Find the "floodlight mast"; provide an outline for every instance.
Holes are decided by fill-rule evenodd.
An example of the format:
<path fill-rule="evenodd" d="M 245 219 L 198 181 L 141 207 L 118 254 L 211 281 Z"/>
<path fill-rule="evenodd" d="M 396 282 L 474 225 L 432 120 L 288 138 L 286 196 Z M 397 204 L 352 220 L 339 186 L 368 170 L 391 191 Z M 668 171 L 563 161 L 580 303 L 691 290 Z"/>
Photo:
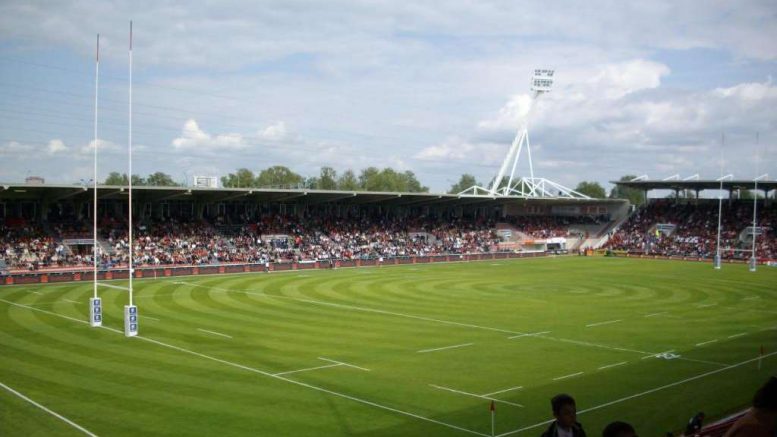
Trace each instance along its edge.
<path fill-rule="evenodd" d="M 532 76 L 531 81 L 532 96 L 529 102 L 529 106 L 506 156 L 494 179 L 489 187 L 474 185 L 457 194 L 461 196 L 487 197 L 506 196 L 513 196 L 526 199 L 531 198 L 540 198 L 591 199 L 584 194 L 547 179 L 534 176 L 534 165 L 531 154 L 531 143 L 529 139 L 529 116 L 535 103 L 540 96 L 549 92 L 553 86 L 553 78 L 554 70 L 542 69 L 537 69 Z M 529 159 L 529 176 L 516 177 L 515 172 L 521 157 L 524 145 Z M 507 184 L 502 187 L 502 182 L 507 177 Z M 508 169 L 511 173 L 507 175 Z"/>
<path fill-rule="evenodd" d="M 520 158 L 521 152 L 525 142 L 527 151 L 530 175 L 530 179 L 534 181 L 534 175 L 530 144 L 528 132 L 528 121 L 535 102 L 541 95 L 551 91 L 553 83 L 554 70 L 550 69 L 535 69 L 531 81 L 531 86 L 532 96 L 526 113 L 509 151 L 489 189 L 490 194 L 495 195 L 509 195 L 515 175 L 515 171 Z M 500 188 L 501 183 L 506 174 L 507 170 L 511 166 L 507 185 Z M 532 186 L 530 189 L 530 194 L 536 194 L 536 187 Z"/>

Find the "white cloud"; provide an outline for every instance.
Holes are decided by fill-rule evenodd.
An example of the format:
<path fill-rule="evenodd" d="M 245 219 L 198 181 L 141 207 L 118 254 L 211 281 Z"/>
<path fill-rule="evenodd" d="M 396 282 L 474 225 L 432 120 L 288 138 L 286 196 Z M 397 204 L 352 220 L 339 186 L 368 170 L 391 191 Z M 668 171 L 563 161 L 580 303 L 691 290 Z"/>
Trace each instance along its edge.
<path fill-rule="evenodd" d="M 51 155 L 67 152 L 69 149 L 62 140 L 57 139 L 49 140 L 48 147 L 48 153 Z"/>
<path fill-rule="evenodd" d="M 695 92 L 667 92 L 661 89 L 661 78 L 671 73 L 666 67 L 658 63 L 636 60 L 600 66 L 600 71 L 588 75 L 594 79 L 566 84 L 539 101 L 530 118 L 530 131 L 533 142 L 542 141 L 547 147 L 533 147 L 535 167 L 545 171 L 541 176 L 564 179 L 573 173 L 578 180 L 589 174 L 603 173 L 610 179 L 629 172 L 660 174 L 668 171 L 714 175 L 718 170 L 717 153 L 721 129 L 728 131 L 731 143 L 727 151 L 727 167 L 742 175 L 749 175 L 751 162 L 741 160 L 746 148 L 751 148 L 756 131 L 760 131 L 762 137 L 774 138 L 777 134 L 773 121 L 777 113 L 777 88 L 769 81 L 762 83 L 743 83 L 728 87 Z M 510 98 L 492 117 L 480 120 L 470 135 L 427 147 L 415 156 L 419 159 L 444 159 L 461 162 L 501 162 L 516 131 L 528 112 L 529 96 L 524 93 Z M 489 159 L 483 152 L 495 144 L 499 144 Z"/>
<path fill-rule="evenodd" d="M 205 151 L 230 150 L 241 150 L 247 148 L 248 146 L 241 134 L 233 133 L 220 134 L 213 136 L 200 129 L 195 119 L 188 119 L 184 125 L 180 137 L 174 139 L 172 142 L 173 147 L 180 150 L 190 150 L 192 149 Z"/>

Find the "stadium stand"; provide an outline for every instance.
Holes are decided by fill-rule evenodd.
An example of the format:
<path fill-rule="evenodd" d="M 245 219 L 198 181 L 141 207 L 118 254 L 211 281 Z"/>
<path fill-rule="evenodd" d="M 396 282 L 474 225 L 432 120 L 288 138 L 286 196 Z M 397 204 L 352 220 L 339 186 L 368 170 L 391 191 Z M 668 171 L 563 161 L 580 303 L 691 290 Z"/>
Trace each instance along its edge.
<path fill-rule="evenodd" d="M 649 254 L 653 255 L 710 258 L 715 255 L 717 239 L 718 200 L 706 200 L 678 201 L 670 199 L 656 199 L 637 211 L 611 235 L 606 247 L 616 251 L 624 251 L 634 254 Z M 747 200 L 724 201 L 721 224 L 721 238 L 722 258 L 727 259 L 749 259 L 752 245 L 752 225 L 753 203 Z M 759 258 L 764 260 L 777 258 L 777 206 L 773 204 L 765 205 L 762 200 L 759 205 L 757 228 L 756 252 Z"/>
<path fill-rule="evenodd" d="M 268 197 L 252 199 L 255 192 L 248 190 L 191 190 L 172 188 L 166 190 L 140 189 L 133 234 L 135 239 L 134 260 L 136 266 L 204 266 L 237 263 L 255 264 L 347 261 L 526 251 L 537 252 L 574 250 L 571 243 L 579 243 L 592 230 L 606 228 L 613 211 L 624 210 L 624 201 L 594 200 L 583 206 L 558 204 L 551 202 L 519 203 L 513 200 L 480 208 L 482 200 L 424 194 L 297 192 L 279 190 L 259 193 Z M 16 199 L 18 190 L 0 191 L 6 217 L 0 217 L 0 256 L 9 272 L 18 273 L 92 266 L 92 242 L 89 193 L 80 187 L 44 187 L 24 188 L 25 197 Z M 129 252 L 126 217 L 126 198 L 121 197 L 121 188 L 107 189 L 100 206 L 98 243 L 101 249 L 100 270 L 127 266 Z M 452 205 L 434 205 L 442 200 Z M 48 197 L 65 200 L 48 202 Z M 180 200 L 185 195 L 192 200 Z"/>

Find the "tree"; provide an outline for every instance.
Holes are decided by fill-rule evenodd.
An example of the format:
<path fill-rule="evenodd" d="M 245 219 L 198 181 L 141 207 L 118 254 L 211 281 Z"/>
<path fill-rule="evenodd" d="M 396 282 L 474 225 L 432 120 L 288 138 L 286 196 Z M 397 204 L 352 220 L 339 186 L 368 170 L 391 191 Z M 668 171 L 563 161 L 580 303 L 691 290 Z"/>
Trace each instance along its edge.
<path fill-rule="evenodd" d="M 128 183 L 127 177 L 125 173 L 123 175 L 118 172 L 110 172 L 104 183 L 106 185 L 111 185 L 120 186 L 129 184 Z"/>
<path fill-rule="evenodd" d="M 337 189 L 338 185 L 337 180 L 337 172 L 333 168 L 329 167 L 322 167 L 317 181 L 316 188 L 323 190 L 333 190 Z"/>
<path fill-rule="evenodd" d="M 353 171 L 349 169 L 344 172 L 337 180 L 337 189 L 342 190 L 351 191 L 355 191 L 360 189 L 359 181 L 356 177 Z"/>
<path fill-rule="evenodd" d="M 253 172 L 245 168 L 240 168 L 235 173 L 231 173 L 226 176 L 221 177 L 222 186 L 229 188 L 244 188 L 257 186 Z"/>
<path fill-rule="evenodd" d="M 380 176 L 380 170 L 375 167 L 369 167 L 362 170 L 358 178 L 360 189 L 368 191 L 381 191 L 381 181 L 379 180 Z"/>
<path fill-rule="evenodd" d="M 173 180 L 171 176 L 162 172 L 156 172 L 148 176 L 146 180 L 146 184 L 152 186 L 181 186 Z"/>
<path fill-rule="evenodd" d="M 361 190 L 372 191 L 416 192 L 428 192 L 428 187 L 422 186 L 412 171 L 406 171 L 401 173 L 391 168 L 385 168 L 381 171 L 375 167 L 369 167 L 362 170 L 358 179 Z"/>
<path fill-rule="evenodd" d="M 300 175 L 292 171 L 288 168 L 284 166 L 273 166 L 261 171 L 255 180 L 255 185 L 261 187 L 276 187 L 280 186 L 285 188 L 298 187 L 303 184 L 304 178 Z"/>
<path fill-rule="evenodd" d="M 576 186 L 575 191 L 593 198 L 597 198 L 601 199 L 606 198 L 606 193 L 604 189 L 598 182 L 594 182 L 582 181 Z"/>
<path fill-rule="evenodd" d="M 458 182 L 451 187 L 448 192 L 450 194 L 456 194 L 461 192 L 473 186 L 480 185 L 476 180 L 474 176 L 470 174 L 466 173 L 461 176 Z"/>
<path fill-rule="evenodd" d="M 631 205 L 639 205 L 645 203 L 645 196 L 644 191 L 637 188 L 625 187 L 616 185 L 611 191 L 609 197 L 615 199 L 627 199 Z M 625 175 L 620 178 L 619 181 L 629 181 L 637 177 L 633 175 Z"/>
<path fill-rule="evenodd" d="M 106 185 L 110 185 L 125 186 L 129 184 L 128 178 L 126 173 L 122 174 L 115 172 L 110 172 L 104 183 Z M 147 185 L 147 182 L 137 174 L 133 174 L 132 179 L 133 185 L 140 186 Z"/>

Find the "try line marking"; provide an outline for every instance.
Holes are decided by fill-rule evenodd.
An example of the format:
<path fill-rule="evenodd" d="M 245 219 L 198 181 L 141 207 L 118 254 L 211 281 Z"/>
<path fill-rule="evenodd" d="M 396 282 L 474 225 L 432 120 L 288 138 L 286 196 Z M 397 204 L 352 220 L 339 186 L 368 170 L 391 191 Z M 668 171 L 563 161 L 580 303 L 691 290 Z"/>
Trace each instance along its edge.
<path fill-rule="evenodd" d="M 269 372 L 225 360 L 143 336 L 137 336 L 133 338 L 151 343 L 174 350 L 240 369 L 283 381 L 302 387 L 350 400 L 359 403 L 436 424 L 471 434 L 489 437 L 490 435 L 448 423 L 439 420 L 402 410 L 346 394 L 327 389 L 322 387 L 295 380 L 279 375 L 275 375 Z M 12 302 L 4 299 L 0 299 L 1 301 L 11 305 L 36 311 L 88 325 L 87 321 L 44 310 L 26 305 Z M 124 331 L 104 326 L 99 327 L 118 334 L 124 335 Z"/>
<path fill-rule="evenodd" d="M 466 344 L 461 344 L 430 349 L 426 349 L 417 351 L 419 353 L 425 353 L 451 349 L 464 347 L 473 345 L 475 343 L 464 343 Z"/>
<path fill-rule="evenodd" d="M 301 369 L 276 373 L 273 375 L 276 376 L 290 374 L 309 371 L 326 368 L 341 366 L 341 364 L 327 364 L 329 365 L 324 365 L 320 366 Z"/>
<path fill-rule="evenodd" d="M 19 392 L 4 384 L 0 381 L 0 387 L 33 405 L 52 415 L 68 424 L 82 432 L 88 436 L 97 437 L 97 435 L 91 432 L 67 418 L 53 411 Z"/>
<path fill-rule="evenodd" d="M 585 326 L 587 327 L 592 327 L 610 324 L 617 323 L 622 321 L 622 319 L 616 319 L 618 320 L 613 320 L 595 323 L 589 324 Z"/>
<path fill-rule="evenodd" d="M 739 363 L 733 364 L 726 367 L 710 371 L 688 378 L 635 394 L 617 399 L 606 403 L 578 411 L 579 414 L 597 410 L 616 404 L 657 392 L 666 389 L 722 372 L 755 362 L 763 358 L 767 358 L 772 356 L 777 355 L 777 351 L 765 355 L 743 361 Z M 498 435 L 497 437 L 501 437 L 514 434 L 546 425 L 554 420 L 549 420 Z"/>
<path fill-rule="evenodd" d="M 519 390 L 523 388 L 522 386 L 515 386 L 517 387 L 513 387 L 502 390 L 497 391 L 481 395 L 482 396 L 491 396 L 515 390 Z"/>
<path fill-rule="evenodd" d="M 233 337 L 229 335 L 208 330 L 197 328 L 197 330 L 203 332 L 208 333 L 214 335 L 220 336 L 232 339 Z"/>
<path fill-rule="evenodd" d="M 321 360 L 336 364 L 354 368 L 365 371 L 372 371 L 369 369 L 361 367 L 351 364 L 339 361 L 338 361 L 323 357 L 318 357 L 319 360 Z"/>
<path fill-rule="evenodd" d="M 487 395 L 480 395 L 472 393 L 462 391 L 446 387 L 435 385 L 430 383 L 429 386 L 437 389 L 447 391 L 464 395 L 493 401 L 498 403 L 502 403 L 522 408 L 524 408 L 524 406 L 520 404 L 498 399 L 486 396 Z"/>

